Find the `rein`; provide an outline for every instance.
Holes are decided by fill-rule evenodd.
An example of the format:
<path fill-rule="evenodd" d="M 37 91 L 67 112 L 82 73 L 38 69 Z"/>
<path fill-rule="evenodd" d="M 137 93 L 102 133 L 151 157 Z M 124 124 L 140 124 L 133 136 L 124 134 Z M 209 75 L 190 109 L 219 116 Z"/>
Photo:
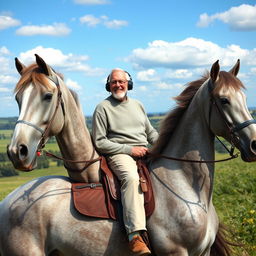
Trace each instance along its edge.
<path fill-rule="evenodd" d="M 93 152 L 92 156 L 90 160 L 73 160 L 62 158 L 64 157 L 56 156 L 56 155 L 44 150 L 43 151 L 46 156 L 56 159 L 61 160 L 65 162 L 76 163 L 85 163 L 85 166 L 80 170 L 68 168 L 64 165 L 69 171 L 80 172 L 84 171 L 87 168 L 94 163 L 102 160 L 102 157 L 100 156 L 96 158 L 93 159 L 93 158 L 95 151 L 94 149 Z"/>
<path fill-rule="evenodd" d="M 239 152 L 237 152 L 234 156 L 234 154 L 227 158 L 218 160 L 196 160 L 180 158 L 165 156 L 167 155 L 157 154 L 148 153 L 148 155 L 154 158 L 162 158 L 164 159 L 177 161 L 184 162 L 201 163 L 211 163 L 222 162 L 234 159 L 238 157 L 239 156 Z"/>

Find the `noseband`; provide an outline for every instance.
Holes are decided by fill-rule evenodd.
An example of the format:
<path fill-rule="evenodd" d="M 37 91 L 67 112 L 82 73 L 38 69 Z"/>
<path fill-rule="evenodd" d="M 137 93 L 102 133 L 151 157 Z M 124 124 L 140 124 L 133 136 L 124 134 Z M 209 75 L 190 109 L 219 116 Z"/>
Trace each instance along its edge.
<path fill-rule="evenodd" d="M 48 137 L 50 130 L 51 125 L 56 115 L 56 114 L 60 104 L 62 108 L 63 115 L 65 118 L 65 112 L 64 105 L 60 88 L 59 81 L 57 77 L 58 76 L 48 76 L 48 77 L 56 86 L 58 91 L 57 98 L 57 103 L 53 114 L 45 129 L 46 130 L 44 130 L 32 123 L 25 120 L 18 120 L 15 125 L 19 124 L 19 123 L 27 125 L 34 128 L 35 129 L 41 133 L 41 137 L 37 147 L 37 152 L 41 152 L 42 148 L 44 148 L 46 142 L 46 138 Z"/>

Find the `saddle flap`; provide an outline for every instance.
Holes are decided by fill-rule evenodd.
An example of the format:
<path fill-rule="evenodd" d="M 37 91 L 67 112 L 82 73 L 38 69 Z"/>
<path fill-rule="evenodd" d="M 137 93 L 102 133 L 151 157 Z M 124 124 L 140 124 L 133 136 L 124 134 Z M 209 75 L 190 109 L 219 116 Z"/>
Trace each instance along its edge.
<path fill-rule="evenodd" d="M 74 203 L 75 207 L 81 214 L 94 217 L 106 218 L 107 219 L 110 217 L 109 214 L 107 207 L 105 194 L 101 183 L 72 183 L 72 188 Z"/>
<path fill-rule="evenodd" d="M 149 171 L 146 164 L 142 159 L 138 159 L 137 162 L 138 170 L 140 178 L 140 179 L 144 181 L 140 184 L 145 187 L 144 200 L 144 204 L 146 215 L 147 217 L 151 215 L 153 212 L 155 208 L 155 203 L 153 189 L 149 173 Z M 143 191 L 143 188 L 142 189 Z"/>
<path fill-rule="evenodd" d="M 114 200 L 120 200 L 121 198 L 120 188 L 120 184 L 116 176 L 115 177 L 113 173 L 109 168 L 106 160 L 103 156 L 101 162 L 101 169 L 104 173 L 106 177 L 106 180 L 107 184 L 105 185 L 108 185 L 110 194 Z"/>

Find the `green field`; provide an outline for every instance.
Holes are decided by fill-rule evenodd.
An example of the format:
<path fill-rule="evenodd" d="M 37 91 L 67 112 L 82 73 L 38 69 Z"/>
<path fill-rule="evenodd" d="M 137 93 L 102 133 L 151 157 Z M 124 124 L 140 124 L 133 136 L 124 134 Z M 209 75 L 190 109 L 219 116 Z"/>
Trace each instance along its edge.
<path fill-rule="evenodd" d="M 234 241 L 241 242 L 245 245 L 244 249 L 238 249 L 238 255 L 246 255 L 241 251 L 246 249 L 249 256 L 256 256 L 256 163 L 245 163 L 240 158 L 233 160 L 216 164 L 214 191 L 213 201 L 221 221 L 222 222 L 232 229 L 233 239 Z M 57 167 L 55 162 L 50 163 L 50 168 L 46 169 L 34 170 L 33 172 L 25 173 L 20 172 L 19 176 L 4 178 L 0 178 L 0 200 L 1 200 L 14 189 L 30 180 L 40 176 L 53 175 L 67 175 L 63 167 Z M 6 152 L 6 145 L 11 141 L 8 139 L 0 139 L 0 152 Z M 47 144 L 47 149 L 57 150 L 58 146 L 54 143 Z M 11 133 L 9 130 L 0 130 L 0 134 L 4 133 L 5 135 L 10 137 Z M 218 159 L 227 157 L 227 155 L 221 154 L 215 155 Z"/>

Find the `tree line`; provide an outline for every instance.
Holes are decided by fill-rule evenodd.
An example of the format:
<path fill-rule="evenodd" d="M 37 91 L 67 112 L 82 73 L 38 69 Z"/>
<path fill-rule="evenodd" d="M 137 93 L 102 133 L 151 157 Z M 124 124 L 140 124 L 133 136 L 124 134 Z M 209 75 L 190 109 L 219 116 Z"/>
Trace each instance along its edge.
<path fill-rule="evenodd" d="M 0 177 L 4 177 L 15 176 L 19 175 L 19 173 L 13 166 L 8 157 L 6 153 L 0 153 Z M 49 168 L 50 162 L 49 158 L 47 158 L 43 156 L 37 158 L 37 169 Z M 57 167 L 58 166 L 62 166 L 63 164 L 63 162 L 61 160 L 55 159 L 50 160 L 56 162 Z M 56 151 L 52 151 L 50 152 L 56 155 L 59 155 L 60 153 Z"/>

